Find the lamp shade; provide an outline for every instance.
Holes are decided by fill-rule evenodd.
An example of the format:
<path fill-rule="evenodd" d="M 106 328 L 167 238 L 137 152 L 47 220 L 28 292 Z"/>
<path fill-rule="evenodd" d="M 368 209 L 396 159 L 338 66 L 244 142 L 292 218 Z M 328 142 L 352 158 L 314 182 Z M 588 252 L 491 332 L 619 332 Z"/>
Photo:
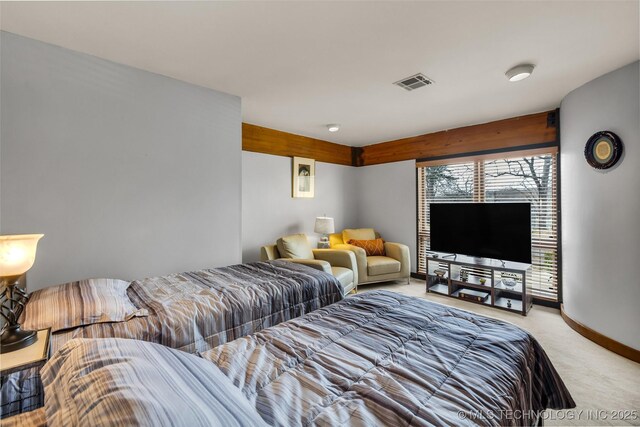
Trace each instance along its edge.
<path fill-rule="evenodd" d="M 33 234 L 29 235 L 10 235 L 0 236 L 0 277 L 18 276 L 23 274 L 31 268 L 35 260 L 37 244 L 39 240 L 43 237 L 43 234 Z"/>
<path fill-rule="evenodd" d="M 334 225 L 334 219 L 329 217 L 317 217 L 315 223 L 314 231 L 319 234 L 331 234 L 335 232 Z"/>

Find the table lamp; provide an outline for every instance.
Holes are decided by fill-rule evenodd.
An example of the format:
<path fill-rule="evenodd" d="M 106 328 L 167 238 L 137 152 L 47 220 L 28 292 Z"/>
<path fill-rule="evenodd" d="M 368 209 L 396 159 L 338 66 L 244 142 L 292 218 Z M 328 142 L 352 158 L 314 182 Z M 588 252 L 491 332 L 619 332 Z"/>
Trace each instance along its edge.
<path fill-rule="evenodd" d="M 318 248 L 329 248 L 330 246 L 328 238 L 328 235 L 335 232 L 334 227 L 334 219 L 329 217 L 317 217 L 315 223 L 314 231 L 322 236 L 318 244 Z"/>
<path fill-rule="evenodd" d="M 6 353 L 29 346 L 37 340 L 37 331 L 21 330 L 18 320 L 28 299 L 26 291 L 16 286 L 23 274 L 31 268 L 35 260 L 36 250 L 38 241 L 42 238 L 44 234 L 34 234 L 30 235 L 10 235 L 0 236 L 0 293 L 0 314 L 7 324 L 0 337 L 0 353 Z"/>

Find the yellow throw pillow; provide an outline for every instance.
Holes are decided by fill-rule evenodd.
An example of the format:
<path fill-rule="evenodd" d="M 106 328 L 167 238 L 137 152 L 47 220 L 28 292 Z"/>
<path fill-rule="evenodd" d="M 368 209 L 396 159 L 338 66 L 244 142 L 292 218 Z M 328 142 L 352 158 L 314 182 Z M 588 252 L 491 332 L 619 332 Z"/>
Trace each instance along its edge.
<path fill-rule="evenodd" d="M 376 239 L 370 240 L 359 240 L 351 239 L 348 243 L 355 246 L 363 248 L 365 251 L 367 256 L 385 256 L 384 240 L 380 238 Z"/>
<path fill-rule="evenodd" d="M 351 240 L 372 240 L 376 239 L 375 232 L 373 228 L 362 228 L 358 229 L 346 229 L 342 231 L 343 242 L 347 243 Z"/>

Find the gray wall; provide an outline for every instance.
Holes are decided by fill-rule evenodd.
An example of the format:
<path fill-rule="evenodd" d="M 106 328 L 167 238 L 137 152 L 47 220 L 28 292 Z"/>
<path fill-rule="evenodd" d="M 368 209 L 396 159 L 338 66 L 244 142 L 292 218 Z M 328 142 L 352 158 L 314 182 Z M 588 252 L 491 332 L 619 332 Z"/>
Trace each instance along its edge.
<path fill-rule="evenodd" d="M 259 260 L 259 246 L 275 243 L 277 238 L 291 233 L 306 233 L 314 247 L 320 236 L 313 232 L 316 217 L 326 215 L 334 218 L 337 232 L 345 228 L 358 226 L 356 207 L 354 196 L 356 168 L 326 163 L 316 162 L 315 199 L 291 198 L 291 174 L 292 158 L 248 152 L 242 152 L 242 192 L 243 208 L 242 217 L 243 231 L 242 235 L 243 263 Z"/>
<path fill-rule="evenodd" d="M 1 221 L 1 234 L 43 233 L 35 265 L 28 275 L 28 290 L 71 280 L 90 277 L 138 278 L 192 269 L 233 264 L 241 261 L 241 107 L 239 98 L 4 32 L 1 37 Z"/>
<path fill-rule="evenodd" d="M 358 168 L 356 177 L 357 187 L 355 194 L 358 214 L 357 218 L 359 227 L 371 227 L 376 229 L 386 241 L 403 243 L 409 246 L 411 255 L 411 271 L 416 272 L 417 267 L 416 244 L 416 174 L 415 161 L 412 160 L 385 164 L 369 166 Z"/>
<path fill-rule="evenodd" d="M 347 228 L 372 227 L 379 231 L 385 240 L 399 242 L 409 245 L 412 257 L 412 271 L 415 271 L 416 225 L 416 195 L 415 162 L 409 161 L 359 168 L 316 162 L 316 193 L 314 199 L 291 199 L 291 158 L 248 152 L 243 152 L 243 262 L 259 260 L 259 246 L 275 243 L 277 237 L 298 232 L 306 233 L 314 247 L 319 237 L 313 232 L 315 217 L 325 214 L 334 218 L 337 232 Z"/>
<path fill-rule="evenodd" d="M 638 268 L 640 257 L 640 89 L 639 63 L 636 62 L 592 81 L 568 94 L 563 100 L 561 106 L 561 160 L 563 275 L 564 309 L 571 318 L 611 338 L 636 349 L 640 349 L 640 334 L 637 329 L 640 324 L 640 279 Z M 583 153 L 585 143 L 592 134 L 602 130 L 612 130 L 623 140 L 625 157 L 615 167 L 606 171 L 595 170 L 586 163 Z"/>

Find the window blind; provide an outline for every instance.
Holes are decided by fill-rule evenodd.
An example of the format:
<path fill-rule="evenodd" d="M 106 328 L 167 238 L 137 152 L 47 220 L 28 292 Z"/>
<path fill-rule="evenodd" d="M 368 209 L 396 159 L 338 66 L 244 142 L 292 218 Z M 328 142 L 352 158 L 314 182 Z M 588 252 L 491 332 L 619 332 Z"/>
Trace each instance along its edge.
<path fill-rule="evenodd" d="M 426 269 L 425 252 L 430 249 L 430 226 L 429 207 L 430 203 L 449 203 L 474 202 L 476 174 L 474 161 L 454 164 L 440 165 L 418 168 L 418 188 L 420 192 L 418 199 L 418 237 L 419 259 L 418 272 L 425 275 Z"/>
<path fill-rule="evenodd" d="M 557 300 L 558 284 L 558 245 L 557 150 L 549 147 L 546 153 L 538 150 L 527 153 L 519 152 L 511 157 L 504 153 L 500 158 L 495 155 L 485 158 L 463 159 L 451 159 L 449 164 L 418 164 L 418 272 L 425 275 L 426 269 L 425 251 L 429 250 L 430 231 L 429 208 L 430 203 L 455 202 L 530 202 L 532 214 L 532 275 L 529 280 L 535 297 Z"/>

